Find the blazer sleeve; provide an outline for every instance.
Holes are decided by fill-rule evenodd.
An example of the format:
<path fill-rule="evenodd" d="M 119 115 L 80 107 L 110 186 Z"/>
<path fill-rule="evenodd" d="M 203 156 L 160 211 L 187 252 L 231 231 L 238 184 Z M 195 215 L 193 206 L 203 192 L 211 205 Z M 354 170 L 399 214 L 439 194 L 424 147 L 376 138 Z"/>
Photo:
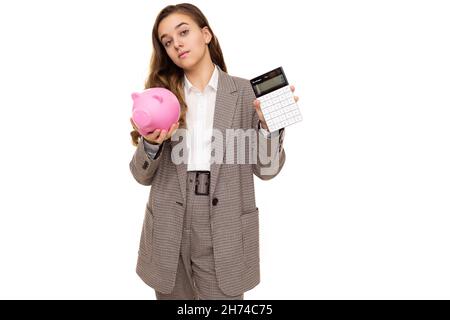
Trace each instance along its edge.
<path fill-rule="evenodd" d="M 285 151 L 283 145 L 283 141 L 285 133 L 285 127 L 279 130 L 271 133 L 269 135 L 265 134 L 264 129 L 259 127 L 259 117 L 253 105 L 253 101 L 257 98 L 250 86 L 246 91 L 247 91 L 244 98 L 245 105 L 252 109 L 252 127 L 256 132 L 256 140 L 257 156 L 256 163 L 252 164 L 253 168 L 253 173 L 259 178 L 263 180 L 269 180 L 275 177 L 280 172 L 284 165 L 286 158 Z"/>
<path fill-rule="evenodd" d="M 151 144 L 144 139 L 143 139 L 144 149 L 147 154 L 151 159 L 155 159 L 159 153 L 158 150 L 159 152 L 162 146 L 160 145 L 162 144 Z"/>
<path fill-rule="evenodd" d="M 147 186 L 151 185 L 155 174 L 160 164 L 161 158 L 162 158 L 161 154 L 167 146 L 166 145 L 167 140 L 164 141 L 160 147 L 154 159 L 149 156 L 146 152 L 142 136 L 140 137 L 138 143 L 137 148 L 129 164 L 129 167 L 132 174 L 136 181 L 140 184 Z"/>

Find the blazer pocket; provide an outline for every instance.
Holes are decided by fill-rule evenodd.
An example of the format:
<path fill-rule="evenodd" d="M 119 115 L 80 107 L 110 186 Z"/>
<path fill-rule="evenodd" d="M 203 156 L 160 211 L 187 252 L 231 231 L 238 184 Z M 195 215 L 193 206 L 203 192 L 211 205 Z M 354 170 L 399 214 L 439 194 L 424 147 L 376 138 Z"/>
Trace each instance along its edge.
<path fill-rule="evenodd" d="M 150 208 L 148 204 L 146 206 L 144 222 L 143 223 L 140 241 L 139 254 L 141 258 L 149 263 L 151 262 L 152 253 L 153 249 L 153 238 L 154 218 L 153 213 Z"/>
<path fill-rule="evenodd" d="M 241 217 L 243 245 L 244 259 L 247 268 L 253 269 L 257 269 L 259 265 L 259 209 L 255 208 L 254 210 L 242 213 Z"/>

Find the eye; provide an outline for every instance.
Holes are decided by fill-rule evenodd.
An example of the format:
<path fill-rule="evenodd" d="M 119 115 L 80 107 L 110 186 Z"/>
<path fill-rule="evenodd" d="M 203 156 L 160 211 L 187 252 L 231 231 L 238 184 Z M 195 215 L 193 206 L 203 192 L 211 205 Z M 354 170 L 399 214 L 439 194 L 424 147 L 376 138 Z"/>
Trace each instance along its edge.
<path fill-rule="evenodd" d="M 180 31 L 180 35 L 184 36 L 189 33 L 189 29 L 185 29 L 187 30 L 183 30 L 181 33 Z M 170 45 L 171 41 L 166 41 L 164 44 L 165 47 L 168 47 Z"/>

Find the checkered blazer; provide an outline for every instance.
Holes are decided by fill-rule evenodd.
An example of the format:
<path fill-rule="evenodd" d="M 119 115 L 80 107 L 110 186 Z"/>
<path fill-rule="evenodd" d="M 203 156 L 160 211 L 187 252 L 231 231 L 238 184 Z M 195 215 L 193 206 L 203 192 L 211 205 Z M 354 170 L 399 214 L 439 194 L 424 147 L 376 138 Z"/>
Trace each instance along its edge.
<path fill-rule="evenodd" d="M 264 144 L 270 152 L 270 139 L 276 139 L 275 144 L 279 152 L 279 165 L 276 171 L 266 175 L 261 171 L 264 167 L 258 159 L 257 163 L 231 164 L 227 162 L 211 164 L 210 187 L 210 210 L 212 237 L 216 272 L 219 286 L 226 295 L 238 295 L 253 288 L 260 282 L 259 249 L 259 210 L 255 203 L 254 175 L 264 180 L 268 180 L 276 176 L 283 167 L 285 160 L 285 152 L 283 146 L 284 129 L 280 134 L 274 132 L 267 140 L 260 131 L 256 136 L 258 143 L 261 138 L 268 142 Z M 182 143 L 186 139 L 164 141 L 158 156 L 153 160 L 145 153 L 142 137 L 129 165 L 133 178 L 140 184 L 151 187 L 145 209 L 145 214 L 140 241 L 136 271 L 140 278 L 147 284 L 162 293 L 170 293 L 174 287 L 179 257 L 186 198 L 187 163 L 175 164 L 171 159 L 171 151 L 178 143 Z M 221 132 L 226 138 L 225 129 L 258 129 L 258 117 L 253 104 L 255 97 L 249 80 L 229 75 L 219 68 L 219 76 L 213 127 Z M 223 154 L 225 159 L 228 140 L 223 146 Z M 248 152 L 249 143 L 244 146 Z M 235 157 L 239 148 L 235 148 Z"/>

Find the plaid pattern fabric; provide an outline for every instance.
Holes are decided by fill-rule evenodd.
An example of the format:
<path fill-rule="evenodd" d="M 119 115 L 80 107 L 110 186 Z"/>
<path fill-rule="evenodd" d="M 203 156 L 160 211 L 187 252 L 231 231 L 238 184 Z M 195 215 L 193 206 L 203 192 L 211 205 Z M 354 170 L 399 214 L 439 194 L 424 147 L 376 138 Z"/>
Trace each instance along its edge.
<path fill-rule="evenodd" d="M 168 294 L 164 294 L 155 290 L 155 295 L 158 300 L 214 300 L 218 299 L 225 300 L 243 300 L 243 293 L 236 296 L 229 296 L 223 293 L 219 287 L 216 275 L 210 223 L 210 216 L 209 197 L 203 195 L 199 195 L 195 192 L 196 180 L 196 171 L 188 171 L 187 192 L 187 201 L 186 212 L 184 217 L 183 234 L 181 242 L 181 249 L 177 274 L 173 291 Z"/>
<path fill-rule="evenodd" d="M 236 296 L 255 287 L 260 281 L 259 250 L 259 210 L 255 204 L 254 175 L 264 180 L 268 180 L 276 176 L 284 166 L 285 152 L 282 146 L 283 135 L 272 135 L 266 140 L 261 132 L 256 137 L 267 141 L 266 147 L 270 150 L 270 140 L 275 138 L 277 147 L 280 152 L 278 169 L 267 176 L 262 173 L 263 166 L 260 162 L 243 164 L 211 163 L 209 205 L 215 269 L 219 287 L 227 295 Z M 141 138 L 129 165 L 132 175 L 137 182 L 145 186 L 151 186 L 148 200 L 146 204 L 138 255 L 136 272 L 145 283 L 162 293 L 169 294 L 174 288 L 180 253 L 184 215 L 186 211 L 186 195 L 187 163 L 175 164 L 170 157 L 172 149 L 184 141 L 166 140 L 162 145 L 160 155 L 155 159 L 149 158 L 145 152 L 143 143 Z M 230 76 L 219 68 L 219 78 L 213 128 L 220 131 L 226 137 L 225 129 L 258 129 L 258 117 L 253 106 L 254 94 L 249 81 L 238 77 Z M 226 156 L 226 142 L 223 146 L 224 160 Z M 250 147 L 245 143 L 246 152 Z M 235 160 L 238 151 L 235 147 Z"/>

